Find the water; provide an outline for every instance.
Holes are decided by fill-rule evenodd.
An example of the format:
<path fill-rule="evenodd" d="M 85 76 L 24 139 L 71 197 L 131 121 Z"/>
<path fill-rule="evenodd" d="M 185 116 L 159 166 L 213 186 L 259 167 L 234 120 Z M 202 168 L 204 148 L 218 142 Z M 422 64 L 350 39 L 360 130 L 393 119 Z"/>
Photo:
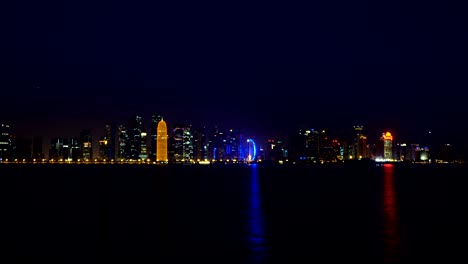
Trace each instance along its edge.
<path fill-rule="evenodd" d="M 163 263 L 199 262 L 210 263 L 339 263 L 355 261 L 369 263 L 420 263 L 430 261 L 466 262 L 468 210 L 467 168 L 454 166 L 392 165 L 378 166 L 365 164 L 317 166 L 234 165 L 184 166 L 118 165 L 82 165 L 0 164 L 1 229 L 0 240 L 3 256 L 25 262 L 54 261 L 65 263 L 96 263 L 110 260 L 144 263 L 159 261 Z"/>

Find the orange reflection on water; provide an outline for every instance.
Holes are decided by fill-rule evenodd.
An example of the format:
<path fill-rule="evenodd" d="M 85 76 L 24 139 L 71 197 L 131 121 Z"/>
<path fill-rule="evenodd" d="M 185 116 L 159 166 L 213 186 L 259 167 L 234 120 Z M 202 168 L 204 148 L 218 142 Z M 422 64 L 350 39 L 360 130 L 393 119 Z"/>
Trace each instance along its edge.
<path fill-rule="evenodd" d="M 384 263 L 393 263 L 400 262 L 400 243 L 399 222 L 398 207 L 397 194 L 395 184 L 395 179 L 394 164 L 384 164 L 383 169 L 383 231 L 384 253 Z"/>

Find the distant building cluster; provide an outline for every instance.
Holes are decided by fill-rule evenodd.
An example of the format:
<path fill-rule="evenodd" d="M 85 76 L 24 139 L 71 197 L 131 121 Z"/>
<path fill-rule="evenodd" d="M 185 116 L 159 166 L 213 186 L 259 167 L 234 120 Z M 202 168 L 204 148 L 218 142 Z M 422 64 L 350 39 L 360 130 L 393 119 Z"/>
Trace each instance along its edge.
<path fill-rule="evenodd" d="M 368 142 L 368 138 L 364 131 L 364 127 L 358 125 L 353 128 L 354 133 L 352 137 L 348 137 L 334 138 L 324 130 L 307 129 L 303 127 L 298 128 L 289 134 L 289 143 L 287 147 L 284 145 L 283 140 L 268 140 L 266 148 L 267 152 L 265 160 L 284 160 L 303 163 L 314 163 L 337 162 L 352 160 L 374 160 L 378 162 L 423 162 L 449 163 L 457 161 L 452 144 L 448 144 L 436 145 L 430 141 L 425 144 L 413 143 L 405 143 L 396 141 L 391 132 L 385 132 L 373 143 Z"/>
<path fill-rule="evenodd" d="M 114 122 L 105 123 L 101 135 L 96 139 L 89 129 L 82 130 L 77 137 L 67 138 L 52 138 L 49 145 L 47 158 L 44 152 L 42 139 L 36 136 L 29 138 L 16 137 L 12 132 L 12 125 L 1 121 L 0 140 L 0 162 L 42 161 L 53 162 L 131 162 L 174 163 L 212 163 L 216 162 L 229 163 L 247 162 L 314 163 L 343 162 L 349 160 L 371 160 L 389 162 L 424 162 L 449 163 L 457 161 L 452 144 L 444 144 L 435 146 L 431 143 L 424 144 L 397 142 L 391 132 L 383 132 L 374 143 L 369 142 L 363 126 L 357 125 L 349 130 L 351 136 L 334 137 L 325 131 L 300 126 L 290 131 L 284 138 L 267 140 L 258 145 L 253 138 L 244 135 L 237 129 L 222 129 L 216 126 L 212 128 L 202 127 L 194 128 L 189 124 L 175 124 L 170 132 L 162 115 L 154 114 L 151 119 L 150 130 L 146 131 L 143 125 L 142 116 L 135 115 L 121 125 Z"/>

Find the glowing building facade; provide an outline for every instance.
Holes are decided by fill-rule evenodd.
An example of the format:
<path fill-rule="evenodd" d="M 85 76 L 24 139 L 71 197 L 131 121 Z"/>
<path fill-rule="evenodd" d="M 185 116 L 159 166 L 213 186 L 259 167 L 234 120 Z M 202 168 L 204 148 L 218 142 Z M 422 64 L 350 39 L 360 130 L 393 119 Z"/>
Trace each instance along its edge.
<path fill-rule="evenodd" d="M 92 141 L 91 131 L 89 129 L 85 129 L 80 132 L 80 136 L 79 138 L 81 150 L 81 157 L 85 160 L 90 160 L 93 158 Z"/>
<path fill-rule="evenodd" d="M 156 153 L 157 151 L 156 161 L 159 162 L 167 162 L 168 160 L 167 142 L 168 140 L 167 131 L 167 127 L 166 123 L 162 118 L 161 120 L 158 124 L 157 131 L 157 148 Z"/>
<path fill-rule="evenodd" d="M 149 155 L 151 160 L 155 161 L 156 160 L 157 138 L 157 129 L 158 123 L 162 120 L 162 116 L 160 115 L 152 115 L 151 124 L 151 128 L 150 133 L 151 141 Z"/>
<path fill-rule="evenodd" d="M 386 132 L 382 137 L 384 145 L 384 160 L 392 160 L 393 158 L 393 137 L 390 132 Z"/>
<path fill-rule="evenodd" d="M 143 160 L 144 160 L 148 159 L 148 150 L 146 142 L 147 140 L 147 133 L 145 132 L 141 132 L 141 136 L 140 151 L 139 158 Z"/>

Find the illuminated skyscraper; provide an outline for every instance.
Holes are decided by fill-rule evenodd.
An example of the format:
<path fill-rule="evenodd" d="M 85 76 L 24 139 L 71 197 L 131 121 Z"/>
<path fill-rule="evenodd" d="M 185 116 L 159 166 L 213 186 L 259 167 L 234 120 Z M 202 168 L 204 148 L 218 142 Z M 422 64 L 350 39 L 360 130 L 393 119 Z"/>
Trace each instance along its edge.
<path fill-rule="evenodd" d="M 125 126 L 124 125 L 120 125 L 118 129 L 118 146 L 117 159 L 120 160 L 125 159 L 128 157 L 129 143 L 129 138 L 127 130 Z"/>
<path fill-rule="evenodd" d="M 109 122 L 105 124 L 105 138 L 107 141 L 107 159 L 111 160 L 115 159 L 117 146 L 116 141 L 117 141 L 116 132 L 116 126 L 115 122 Z"/>
<path fill-rule="evenodd" d="M 185 126 L 183 129 L 183 160 L 186 162 L 192 161 L 194 157 L 193 146 L 193 138 L 191 126 Z"/>
<path fill-rule="evenodd" d="M 151 145 L 150 156 L 151 160 L 155 161 L 156 160 L 157 138 L 157 129 L 158 123 L 162 120 L 162 116 L 160 115 L 152 115 L 151 124 L 150 136 L 151 138 Z"/>
<path fill-rule="evenodd" d="M 393 137 L 390 132 L 386 132 L 386 133 L 382 135 L 382 137 L 384 145 L 384 160 L 392 160 L 393 158 Z"/>
<path fill-rule="evenodd" d="M 129 141 L 129 158 L 133 160 L 137 160 L 140 158 L 141 146 L 141 134 L 143 129 L 142 128 L 142 117 L 138 115 L 134 115 L 130 120 L 129 124 L 130 126 L 128 131 Z"/>
<path fill-rule="evenodd" d="M 147 139 L 147 133 L 145 132 L 141 132 L 141 137 L 140 154 L 139 156 L 142 160 L 146 160 L 148 157 L 148 150 L 146 141 Z"/>
<path fill-rule="evenodd" d="M 363 126 L 354 126 L 355 135 L 352 155 L 354 159 L 358 159 L 369 158 L 369 152 L 367 144 L 367 138 L 363 133 Z"/>
<path fill-rule="evenodd" d="M 194 157 L 197 161 L 201 161 L 209 159 L 208 158 L 208 154 L 209 144 L 205 126 L 204 128 L 197 129 L 194 134 L 193 139 L 194 153 Z"/>
<path fill-rule="evenodd" d="M 171 158 L 172 161 L 177 162 L 182 162 L 183 158 L 183 152 L 184 132 L 184 126 L 181 124 L 176 124 L 174 129 L 173 130 L 173 136 L 171 142 L 171 150 L 173 150 L 173 155 Z"/>
<path fill-rule="evenodd" d="M 84 129 L 80 134 L 79 139 L 81 146 L 81 157 L 85 160 L 90 160 L 93 158 L 92 141 L 91 131 L 87 129 Z"/>
<path fill-rule="evenodd" d="M 167 142 L 168 138 L 167 133 L 167 127 L 166 123 L 162 118 L 161 120 L 158 124 L 157 131 L 157 152 L 156 161 L 159 162 L 166 162 L 168 161 L 167 148 Z"/>
<path fill-rule="evenodd" d="M 106 137 L 101 137 L 98 143 L 99 143 L 99 159 L 102 160 L 107 160 L 108 158 L 108 154 L 107 156 L 108 150 L 108 145 L 109 145 L 107 140 Z"/>

